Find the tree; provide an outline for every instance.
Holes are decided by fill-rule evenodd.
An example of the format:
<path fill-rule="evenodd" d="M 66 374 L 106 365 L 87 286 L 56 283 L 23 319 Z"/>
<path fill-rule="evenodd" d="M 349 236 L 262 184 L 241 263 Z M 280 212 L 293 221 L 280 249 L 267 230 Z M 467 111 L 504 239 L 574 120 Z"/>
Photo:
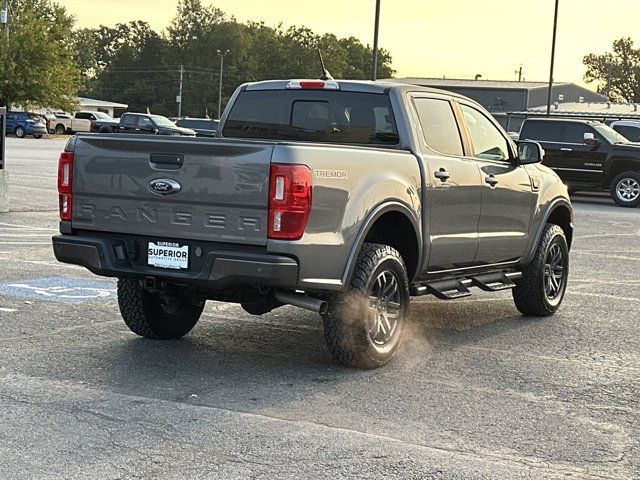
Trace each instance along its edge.
<path fill-rule="evenodd" d="M 131 111 L 145 112 L 147 108 L 156 113 L 166 115 L 173 115 L 171 96 L 177 94 L 178 78 L 178 68 L 167 64 L 167 40 L 151 29 L 147 22 L 135 21 L 124 24 L 117 24 L 114 28 L 102 26 L 97 29 L 77 31 L 75 35 L 78 61 L 82 60 L 81 66 L 84 76 L 84 86 L 81 92 L 88 96 L 107 99 L 128 104 Z"/>
<path fill-rule="evenodd" d="M 179 90 L 179 71 L 181 64 L 184 69 L 183 82 L 182 115 L 200 116 L 217 111 L 220 75 L 220 59 L 216 52 L 230 50 L 224 61 L 222 100 L 225 104 L 239 84 L 246 82 L 280 78 L 317 78 L 322 74 L 317 52 L 318 47 L 322 50 L 326 66 L 335 78 L 356 79 L 368 79 L 371 71 L 372 50 L 355 38 L 339 38 L 331 34 L 320 35 L 305 27 L 271 27 L 255 22 L 242 23 L 212 5 L 206 5 L 200 0 L 180 0 L 176 15 L 164 34 L 155 33 L 146 22 L 133 22 L 117 25 L 113 28 L 102 26 L 95 29 L 85 29 L 75 32 L 73 39 L 77 62 L 82 72 L 84 85 L 82 92 L 88 95 L 127 103 L 132 111 L 147 111 L 172 116 L 177 114 L 176 96 Z M 382 49 L 379 56 L 379 72 L 381 77 L 390 77 L 393 73 L 390 54 Z"/>
<path fill-rule="evenodd" d="M 10 108 L 12 105 L 49 107 L 69 110 L 76 106 L 74 96 L 77 90 L 79 78 L 79 70 L 75 63 L 71 37 L 74 20 L 63 7 L 49 0 L 11 0 L 10 33 L 8 44 L 5 38 L 0 38 L 0 104 Z"/>
<path fill-rule="evenodd" d="M 607 95 L 614 101 L 625 101 L 640 102 L 640 49 L 636 49 L 632 40 L 628 37 L 613 41 L 613 51 L 602 55 L 590 54 L 584 57 L 583 63 L 587 68 L 584 78 L 586 82 L 599 82 L 598 91 Z"/>

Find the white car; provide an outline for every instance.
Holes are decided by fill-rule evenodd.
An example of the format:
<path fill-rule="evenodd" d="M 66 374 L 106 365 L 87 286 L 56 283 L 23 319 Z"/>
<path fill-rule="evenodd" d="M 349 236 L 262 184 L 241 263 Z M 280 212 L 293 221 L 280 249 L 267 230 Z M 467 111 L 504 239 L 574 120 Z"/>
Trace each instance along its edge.
<path fill-rule="evenodd" d="M 92 111 L 79 111 L 72 116 L 67 114 L 56 114 L 55 126 L 53 128 L 54 133 L 58 134 L 73 133 L 87 133 L 91 131 L 91 122 L 97 120 L 113 120 L 110 116 L 102 112 Z"/>
<path fill-rule="evenodd" d="M 625 120 L 623 121 L 618 121 L 614 122 L 609 126 L 619 133 L 632 142 L 640 142 L 640 121 Z"/>

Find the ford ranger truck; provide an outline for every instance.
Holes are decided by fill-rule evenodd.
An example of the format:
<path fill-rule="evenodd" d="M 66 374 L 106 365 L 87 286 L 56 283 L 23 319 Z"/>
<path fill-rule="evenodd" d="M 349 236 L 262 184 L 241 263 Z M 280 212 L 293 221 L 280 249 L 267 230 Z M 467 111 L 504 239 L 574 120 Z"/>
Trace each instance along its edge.
<path fill-rule="evenodd" d="M 69 140 L 59 162 L 60 235 L 53 238 L 53 248 L 58 261 L 83 266 L 98 275 L 118 278 L 118 302 L 124 321 L 134 333 L 151 339 L 175 339 L 188 333 L 199 320 L 206 300 L 239 303 L 245 311 L 259 316 L 283 305 L 292 305 L 321 314 L 328 348 L 337 362 L 349 367 L 374 368 L 385 364 L 397 353 L 408 318 L 410 297 L 430 294 L 446 301 L 468 296 L 473 286 L 491 293 L 511 288 L 517 309 L 527 316 L 547 316 L 559 309 L 567 286 L 573 215 L 566 187 L 555 173 L 540 163 L 544 152 L 536 142 L 514 143 L 487 111 L 468 98 L 437 90 L 400 84 L 350 81 L 286 80 L 244 84 L 236 90 L 222 117 L 216 138 L 196 138 L 118 135 L 79 135 Z"/>

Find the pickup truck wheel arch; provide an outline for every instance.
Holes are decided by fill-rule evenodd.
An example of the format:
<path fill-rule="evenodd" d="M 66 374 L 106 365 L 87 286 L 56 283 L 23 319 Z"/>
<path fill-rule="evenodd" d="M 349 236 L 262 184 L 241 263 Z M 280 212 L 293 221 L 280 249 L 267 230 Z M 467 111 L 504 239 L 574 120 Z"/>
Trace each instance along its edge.
<path fill-rule="evenodd" d="M 632 158 L 616 157 L 609 161 L 605 173 L 604 188 L 611 188 L 614 181 L 620 174 L 627 172 L 640 172 L 640 161 Z"/>
<path fill-rule="evenodd" d="M 544 234 L 545 228 L 548 223 L 555 224 L 561 227 L 564 231 L 568 247 L 570 249 L 572 242 L 573 235 L 572 212 L 571 206 L 567 200 L 563 198 L 557 198 L 549 204 L 544 215 L 539 224 L 539 227 L 524 263 L 529 264 L 533 259 Z"/>
<path fill-rule="evenodd" d="M 418 222 L 412 212 L 405 204 L 395 201 L 381 204 L 374 208 L 362 225 L 350 252 L 343 275 L 342 280 L 343 285 L 348 286 L 355 267 L 358 256 L 365 242 L 390 243 L 398 243 L 396 242 L 381 242 L 382 237 L 378 234 L 374 237 L 370 236 L 374 228 L 383 217 L 388 214 L 394 214 L 401 215 L 407 223 L 405 225 L 405 230 L 411 225 L 412 235 L 398 235 L 398 228 L 391 232 L 396 239 L 404 239 L 407 245 L 389 245 L 397 249 L 404 260 L 408 273 L 410 283 L 416 275 L 418 267 L 421 263 L 422 251 L 422 243 Z"/>
<path fill-rule="evenodd" d="M 57 134 L 61 135 L 66 133 L 66 127 L 62 124 L 57 124 L 54 129 L 55 134 Z"/>

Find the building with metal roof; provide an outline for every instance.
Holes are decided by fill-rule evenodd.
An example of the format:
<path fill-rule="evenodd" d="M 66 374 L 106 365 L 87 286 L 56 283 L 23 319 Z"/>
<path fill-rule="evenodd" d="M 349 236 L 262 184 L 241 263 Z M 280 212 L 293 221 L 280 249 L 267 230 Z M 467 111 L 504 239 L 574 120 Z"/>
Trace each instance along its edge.
<path fill-rule="evenodd" d="M 124 104 L 120 103 L 100 100 L 82 97 L 77 97 L 77 100 L 80 106 L 80 110 L 96 111 L 100 111 L 108 114 L 112 117 L 116 116 L 115 115 L 115 109 L 124 109 L 128 108 L 128 104 Z"/>
<path fill-rule="evenodd" d="M 473 99 L 492 112 L 526 111 L 532 108 L 546 106 L 548 89 L 548 83 L 542 82 L 491 80 L 483 80 L 435 78 L 424 78 L 406 77 L 387 80 L 434 88 L 455 92 Z M 571 103 L 607 102 L 608 98 L 604 95 L 592 91 L 575 83 L 559 82 L 554 84 L 552 91 L 552 102 Z"/>

